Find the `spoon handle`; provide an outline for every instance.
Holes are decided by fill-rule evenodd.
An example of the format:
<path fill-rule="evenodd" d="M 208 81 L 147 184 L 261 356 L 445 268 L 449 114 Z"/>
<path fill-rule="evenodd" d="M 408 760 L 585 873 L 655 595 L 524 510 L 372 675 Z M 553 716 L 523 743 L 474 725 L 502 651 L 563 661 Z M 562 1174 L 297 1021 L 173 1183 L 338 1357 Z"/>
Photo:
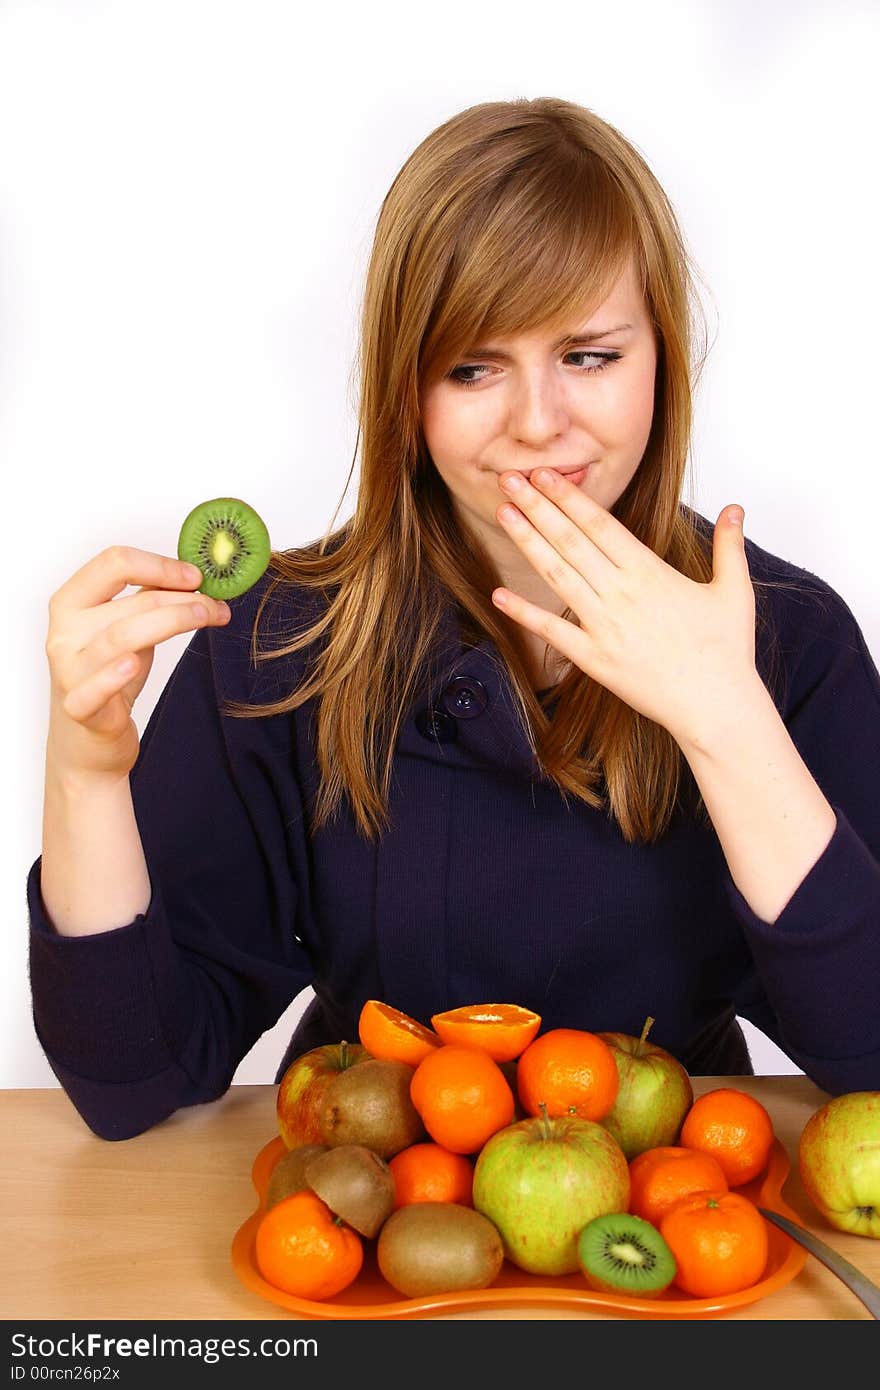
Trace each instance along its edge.
<path fill-rule="evenodd" d="M 805 1248 L 836 1275 L 860 1300 L 875 1319 L 880 1320 L 880 1289 L 851 1263 L 815 1236 L 777 1212 L 759 1207 L 761 1214 Z"/>

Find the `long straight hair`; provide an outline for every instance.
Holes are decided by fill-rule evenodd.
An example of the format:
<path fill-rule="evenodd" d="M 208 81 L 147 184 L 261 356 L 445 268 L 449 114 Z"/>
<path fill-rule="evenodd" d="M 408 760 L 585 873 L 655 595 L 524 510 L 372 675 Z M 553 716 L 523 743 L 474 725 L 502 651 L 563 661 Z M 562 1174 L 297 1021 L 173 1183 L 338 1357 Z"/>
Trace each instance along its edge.
<path fill-rule="evenodd" d="M 360 833 L 372 839 L 389 827 L 388 798 L 395 744 L 439 632 L 443 604 L 454 603 L 466 640 L 492 640 L 506 671 L 529 746 L 566 803 L 570 795 L 614 818 L 627 842 L 651 843 L 665 833 L 686 783 L 694 813 L 709 821 L 682 752 L 670 733 L 571 664 L 556 689 L 556 715 L 549 717 L 529 678 L 515 621 L 498 611 L 489 597 L 502 579 L 482 542 L 458 515 L 425 445 L 419 399 L 476 341 L 560 323 L 604 302 L 629 264 L 635 266 L 657 343 L 654 415 L 647 447 L 634 476 L 611 511 L 630 532 L 681 574 L 704 584 L 712 579 L 711 539 L 700 533 L 692 507 L 681 504 L 692 427 L 692 392 L 707 357 L 695 334 L 699 304 L 689 257 L 673 208 L 644 159 L 616 129 L 582 106 L 551 97 L 482 103 L 460 112 L 429 134 L 403 164 L 382 203 L 367 271 L 360 325 L 358 442 L 362 441 L 361 475 L 354 514 L 347 523 L 304 548 L 271 552 L 270 580 L 255 619 L 250 648 L 255 665 L 315 645 L 316 657 L 298 688 L 269 704 L 226 703 L 230 717 L 253 718 L 288 713 L 317 696 L 317 754 L 321 777 L 313 828 L 327 824 L 347 794 Z M 256 634 L 266 602 L 292 584 L 321 596 L 319 616 L 301 632 L 292 625 L 282 646 L 260 652 Z"/>

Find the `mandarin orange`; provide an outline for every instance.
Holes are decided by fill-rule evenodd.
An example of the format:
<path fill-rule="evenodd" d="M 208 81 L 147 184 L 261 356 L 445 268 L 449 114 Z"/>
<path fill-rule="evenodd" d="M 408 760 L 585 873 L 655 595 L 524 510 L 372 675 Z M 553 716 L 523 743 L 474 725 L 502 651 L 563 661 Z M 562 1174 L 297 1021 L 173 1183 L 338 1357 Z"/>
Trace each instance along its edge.
<path fill-rule="evenodd" d="M 766 1168 L 774 1138 L 772 1121 L 767 1109 L 756 1099 L 738 1088 L 722 1087 L 707 1092 L 696 1099 L 685 1117 L 679 1136 L 679 1145 L 711 1154 L 720 1164 L 729 1187 L 738 1187 L 759 1175 Z"/>
<path fill-rule="evenodd" d="M 286 1197 L 264 1213 L 257 1228 L 255 1240 L 255 1259 L 262 1277 L 275 1287 L 298 1296 L 318 1300 L 332 1297 L 353 1282 L 362 1267 L 363 1246 L 360 1236 L 337 1218 L 326 1204 L 311 1191 L 303 1190 Z"/>
<path fill-rule="evenodd" d="M 513 1121 L 515 1105 L 513 1093 L 497 1063 L 482 1050 L 443 1043 L 427 1055 L 418 1065 L 411 1082 L 410 1095 L 428 1133 L 438 1144 L 454 1153 L 469 1154 L 477 1152 L 492 1135 Z"/>
<path fill-rule="evenodd" d="M 631 1160 L 629 1167 L 631 1188 L 629 1211 L 656 1226 L 664 1213 L 678 1200 L 693 1193 L 713 1189 L 726 1190 L 728 1185 L 723 1171 L 717 1160 L 711 1154 L 676 1146 L 660 1146 L 644 1151 Z"/>
<path fill-rule="evenodd" d="M 769 1251 L 767 1224 L 754 1203 L 741 1194 L 719 1189 L 681 1197 L 660 1220 L 660 1232 L 675 1256 L 677 1270 L 673 1281 L 676 1286 L 695 1297 L 712 1297 L 734 1293 L 754 1285 L 764 1275 Z"/>
<path fill-rule="evenodd" d="M 472 1205 L 473 1163 L 463 1154 L 455 1153 L 434 1142 L 424 1142 L 412 1145 L 396 1154 L 389 1163 L 395 1184 L 394 1208 L 419 1202 L 449 1202 L 467 1206 Z"/>
<path fill-rule="evenodd" d="M 584 1119 L 599 1121 L 611 1110 L 619 1090 L 619 1073 L 610 1047 L 593 1032 L 558 1027 L 536 1037 L 519 1057 L 517 1065 L 517 1086 L 522 1106 L 530 1116 L 538 1116 L 544 1103 L 549 1116 L 575 1114 Z"/>

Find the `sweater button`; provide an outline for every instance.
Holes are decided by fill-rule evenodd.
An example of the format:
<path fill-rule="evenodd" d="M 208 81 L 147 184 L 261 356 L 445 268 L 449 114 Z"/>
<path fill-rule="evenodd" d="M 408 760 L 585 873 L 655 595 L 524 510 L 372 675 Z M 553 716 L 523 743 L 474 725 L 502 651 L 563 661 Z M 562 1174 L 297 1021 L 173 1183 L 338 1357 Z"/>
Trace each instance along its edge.
<path fill-rule="evenodd" d="M 456 719 L 471 719 L 483 713 L 488 703 L 488 696 L 485 686 L 477 679 L 465 676 L 460 676 L 453 679 L 444 689 L 441 696 L 441 703 L 444 709 Z"/>
<path fill-rule="evenodd" d="M 416 726 L 420 734 L 425 738 L 439 744 L 454 742 L 457 737 L 457 729 L 455 721 L 450 715 L 441 710 L 428 708 L 418 712 L 415 719 Z"/>

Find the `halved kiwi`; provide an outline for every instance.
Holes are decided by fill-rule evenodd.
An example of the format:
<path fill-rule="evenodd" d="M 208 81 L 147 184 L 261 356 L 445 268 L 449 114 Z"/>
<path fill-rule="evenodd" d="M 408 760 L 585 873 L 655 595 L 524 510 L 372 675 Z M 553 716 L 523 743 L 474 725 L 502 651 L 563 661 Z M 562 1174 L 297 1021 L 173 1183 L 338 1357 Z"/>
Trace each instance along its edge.
<path fill-rule="evenodd" d="M 378 1154 L 362 1145 L 343 1145 L 336 1147 L 329 1147 L 313 1155 L 305 1164 L 305 1176 L 308 1186 L 345 1222 L 361 1234 L 373 1238 L 394 1209 L 395 1181 L 389 1165 Z"/>
<path fill-rule="evenodd" d="M 615 1213 L 600 1216 L 589 1222 L 579 1234 L 577 1245 L 578 1258 L 585 1278 L 590 1287 L 607 1292 L 617 1292 L 648 1298 L 657 1296 L 670 1285 L 677 1271 L 676 1261 L 670 1247 L 655 1226 L 643 1219 L 628 1213 Z"/>
<path fill-rule="evenodd" d="M 266 570 L 271 556 L 271 546 L 267 527 L 255 510 L 240 499 L 226 497 L 206 501 L 193 508 L 184 521 L 180 532 L 177 551 L 179 559 L 197 566 L 204 576 L 199 591 L 215 599 L 228 599 L 242 594 L 255 584 Z"/>

